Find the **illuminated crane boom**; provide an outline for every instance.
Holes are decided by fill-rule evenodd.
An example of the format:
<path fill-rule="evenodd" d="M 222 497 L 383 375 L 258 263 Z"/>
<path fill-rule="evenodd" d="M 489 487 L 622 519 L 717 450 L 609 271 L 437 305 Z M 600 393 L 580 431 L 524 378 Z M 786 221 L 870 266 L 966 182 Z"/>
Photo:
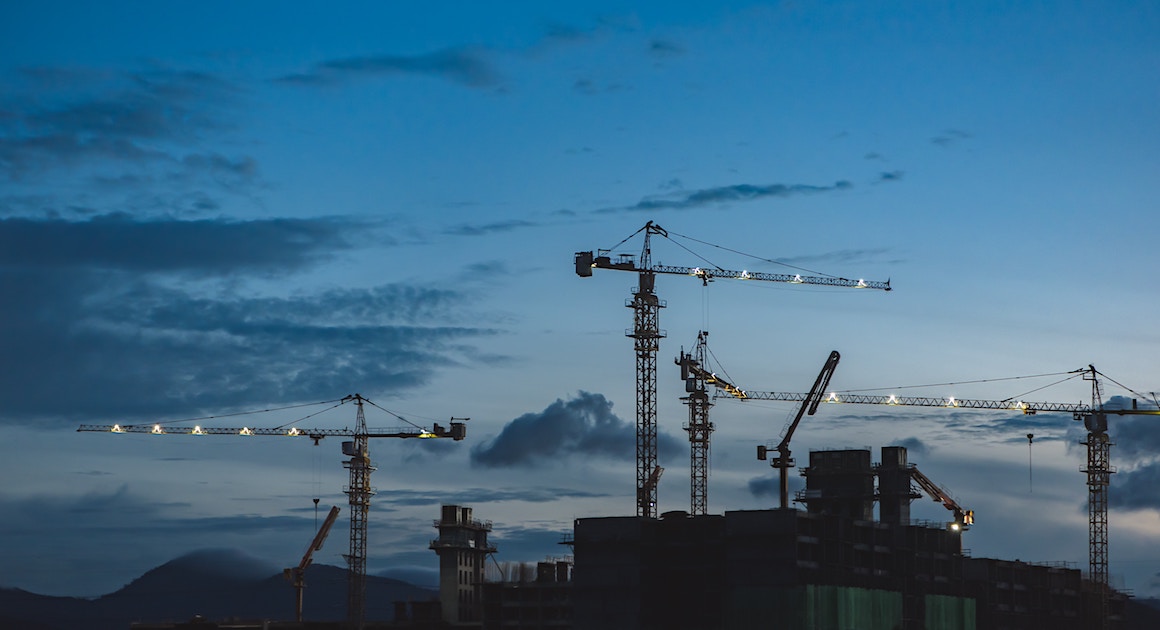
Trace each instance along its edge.
<path fill-rule="evenodd" d="M 969 528 L 974 523 L 974 512 L 961 507 L 946 490 L 932 481 L 915 466 L 909 470 L 912 478 L 933 500 L 938 502 L 953 513 L 954 519 L 952 526 L 956 531 Z"/>
<path fill-rule="evenodd" d="M 721 278 L 882 290 L 891 291 L 890 282 L 855 280 L 830 276 L 803 276 L 799 274 L 779 274 L 696 267 L 654 265 L 651 256 L 651 236 L 656 235 L 668 238 L 669 234 L 664 228 L 650 221 L 622 242 L 643 232 L 644 236 L 639 262 L 632 254 L 619 254 L 616 260 L 612 259 L 610 250 L 583 251 L 574 253 L 575 272 L 581 277 L 591 277 L 595 268 L 633 272 L 639 275 L 639 285 L 634 289 L 632 301 L 625 305 L 634 310 L 634 328 L 625 335 L 633 338 L 636 357 L 636 481 L 637 515 L 653 518 L 657 517 L 657 495 L 655 485 L 650 484 L 649 479 L 657 464 L 657 433 L 656 354 L 659 349 L 659 340 L 666 335 L 658 326 L 659 310 L 667 305 L 655 293 L 656 274 L 684 275 L 698 278 L 706 285 L 714 279 Z"/>
<path fill-rule="evenodd" d="M 368 429 L 363 408 L 364 402 L 370 402 L 358 393 L 341 398 L 339 405 L 354 401 L 357 409 L 355 429 L 281 428 L 171 426 L 160 424 L 114 425 L 80 425 L 79 432 L 139 433 L 158 435 L 218 435 L 304 437 L 312 439 L 316 445 L 325 437 L 336 436 L 353 438 L 342 443 L 342 452 L 351 458 L 342 464 L 350 471 L 350 481 L 346 491 L 350 508 L 350 548 L 345 557 L 348 563 L 348 622 L 355 628 L 362 627 L 365 615 L 366 557 L 367 521 L 371 496 L 375 493 L 370 485 L 370 475 L 376 469 L 369 459 L 369 438 L 428 439 L 448 438 L 458 441 L 465 439 L 467 418 L 451 418 L 448 429 L 435 423 L 430 431 L 419 427 L 412 429 Z"/>

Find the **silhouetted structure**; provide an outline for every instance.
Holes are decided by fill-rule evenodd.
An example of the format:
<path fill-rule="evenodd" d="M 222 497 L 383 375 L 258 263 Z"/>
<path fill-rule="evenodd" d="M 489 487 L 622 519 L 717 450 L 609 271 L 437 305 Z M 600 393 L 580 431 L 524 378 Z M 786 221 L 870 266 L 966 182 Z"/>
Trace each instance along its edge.
<path fill-rule="evenodd" d="M 881 465 L 872 465 L 868 449 L 811 452 L 806 488 L 797 495 L 809 510 L 784 509 L 733 511 L 718 516 L 668 512 L 658 519 L 618 517 L 576 519 L 574 529 L 576 569 L 574 583 L 575 627 L 580 630 L 776 627 L 780 629 L 829 628 L 959 630 L 1010 628 L 1084 630 L 1101 624 L 1099 591 L 1087 588 L 1079 570 L 1062 566 L 970 558 L 962 552 L 962 523 L 910 522 L 909 501 L 920 495 L 911 488 L 905 447 L 886 447 Z M 878 498 L 884 498 L 883 518 L 873 521 L 874 477 L 879 477 Z M 1116 621 L 1125 599 L 1119 596 L 1112 601 L 1111 620 Z"/>
<path fill-rule="evenodd" d="M 484 607 L 483 614 L 483 630 L 563 630 L 572 628 L 573 605 L 572 598 L 572 561 L 568 558 L 542 561 L 534 565 L 526 564 L 517 565 L 520 570 L 501 576 L 501 580 L 485 582 L 483 588 Z"/>

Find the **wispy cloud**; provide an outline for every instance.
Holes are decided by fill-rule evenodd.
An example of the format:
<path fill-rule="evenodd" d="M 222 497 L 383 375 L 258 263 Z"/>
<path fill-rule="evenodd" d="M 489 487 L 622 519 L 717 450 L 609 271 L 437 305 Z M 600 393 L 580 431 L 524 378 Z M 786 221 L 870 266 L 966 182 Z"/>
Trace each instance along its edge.
<path fill-rule="evenodd" d="M 768 184 L 764 185 L 744 184 L 701 189 L 645 198 L 630 206 L 600 209 L 595 212 L 604 213 L 668 210 L 687 210 L 733 202 L 748 202 L 770 198 L 785 198 L 798 195 L 815 194 L 848 190 L 854 186 L 844 179 L 829 186 L 822 186 L 803 184 Z"/>
<path fill-rule="evenodd" d="M 500 84 L 499 75 L 483 48 L 449 48 L 425 54 L 415 55 L 384 55 L 352 57 L 323 61 L 307 72 L 281 76 L 278 80 L 284 83 L 308 86 L 314 85 L 323 86 L 359 78 L 401 76 L 426 76 L 445 80 L 472 88 L 490 88 Z"/>
<path fill-rule="evenodd" d="M 7 97 L 5 116 L 0 117 L 0 165 L 10 180 L 17 180 L 44 170 L 95 159 L 137 163 L 158 160 L 180 165 L 183 159 L 174 152 L 175 146 L 192 145 L 205 133 L 224 130 L 230 126 L 221 115 L 223 107 L 237 100 L 238 89 L 219 77 L 200 72 L 165 70 L 129 73 L 69 70 L 88 79 L 81 94 L 59 89 L 54 93 L 38 92 L 36 100 L 25 96 L 18 89 Z M 42 69 L 34 76 L 41 76 L 50 69 Z"/>
<path fill-rule="evenodd" d="M 973 134 L 965 131 L 954 129 L 948 129 L 941 133 L 941 134 L 930 139 L 931 143 L 946 148 L 965 140 L 973 138 Z"/>
<path fill-rule="evenodd" d="M 443 231 L 446 234 L 462 236 L 481 236 L 503 232 L 508 232 L 524 228 L 537 227 L 539 224 L 530 221 L 522 220 L 509 220 L 480 224 L 462 224 L 449 227 Z"/>
<path fill-rule="evenodd" d="M 839 263 L 843 264 L 860 263 L 871 261 L 879 261 L 886 255 L 893 251 L 889 248 L 862 248 L 858 249 L 845 249 L 806 255 L 778 258 L 775 262 L 791 265 L 810 265 L 820 263 Z"/>
<path fill-rule="evenodd" d="M 683 55 L 686 51 L 684 47 L 672 41 L 659 39 L 655 39 L 649 42 L 649 53 L 658 57 L 671 57 Z"/>

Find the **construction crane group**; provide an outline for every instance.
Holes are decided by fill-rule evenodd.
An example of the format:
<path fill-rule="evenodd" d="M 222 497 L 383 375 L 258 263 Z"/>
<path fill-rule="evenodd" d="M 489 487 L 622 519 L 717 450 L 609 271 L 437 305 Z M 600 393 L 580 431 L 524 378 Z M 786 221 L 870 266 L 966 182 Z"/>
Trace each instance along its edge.
<path fill-rule="evenodd" d="M 159 423 L 132 425 L 80 425 L 78 432 L 143 433 L 158 435 L 211 435 L 305 437 L 313 440 L 316 445 L 325 437 L 337 436 L 352 438 L 342 443 L 342 453 L 350 458 L 342 463 L 349 471 L 349 484 L 346 489 L 350 513 L 350 531 L 349 552 L 344 556 L 348 564 L 348 599 L 347 604 L 348 622 L 354 627 L 361 627 L 365 616 L 366 567 L 367 553 L 367 520 L 373 489 L 370 484 L 371 474 L 375 469 L 369 456 L 369 440 L 373 438 L 415 439 L 450 439 L 461 442 L 466 436 L 466 418 L 451 418 L 448 428 L 434 423 L 431 429 L 425 429 L 394 413 L 384 409 L 357 393 L 326 403 L 336 403 L 334 407 L 353 402 L 357 408 L 355 429 L 340 429 L 284 427 L 272 428 L 236 427 L 171 426 Z M 414 427 L 385 430 L 369 430 L 365 420 L 364 403 L 373 405 Z M 308 565 L 310 552 L 302 561 Z M 294 581 L 300 597 L 299 581 Z M 338 514 L 332 510 L 330 519 Z M 319 538 L 317 546 L 322 546 Z"/>
<path fill-rule="evenodd" d="M 1108 489 L 1113 468 L 1110 463 L 1109 415 L 1160 415 L 1160 409 L 1129 409 L 1107 408 L 1102 401 L 1099 374 L 1093 366 L 1075 371 L 1092 383 L 1091 404 L 864 395 L 826 391 L 841 356 L 833 350 L 808 393 L 746 391 L 709 368 L 708 332 L 701 329 L 691 353 L 681 351 L 677 359 L 690 417 L 686 425 L 690 446 L 690 514 L 707 514 L 710 441 L 715 427 L 709 411 L 719 396 L 743 401 L 764 400 L 802 403 L 776 447 L 758 446 L 759 460 L 774 455 L 769 464 L 778 471 L 780 509 L 789 508 L 788 471 L 795 466 L 789 444 L 804 415 L 814 415 L 822 403 L 861 404 L 1018 411 L 1028 414 L 1044 412 L 1071 413 L 1086 429 L 1087 462 L 1082 471 L 1087 474 L 1089 519 L 1089 574 L 1091 581 L 1104 587 L 1103 602 L 1107 605 L 1108 567 Z M 676 266 L 653 264 L 651 237 L 671 238 L 668 231 L 651 221 L 609 250 L 579 251 L 574 257 L 576 275 L 591 278 L 595 269 L 634 272 L 639 279 L 626 306 L 633 310 L 633 326 L 625 334 L 634 340 L 636 397 L 635 420 L 635 500 L 637 517 L 658 517 L 658 484 L 664 470 L 658 463 L 657 380 L 657 352 L 666 333 L 659 328 L 659 312 L 668 305 L 656 293 L 657 274 L 693 277 L 705 285 L 720 279 L 891 291 L 890 281 L 870 281 L 806 272 L 813 275 L 728 270 L 714 265 Z M 365 423 L 364 404 L 376 404 L 354 393 L 337 401 L 336 406 L 352 402 L 357 407 L 355 429 L 171 426 L 167 424 L 81 425 L 77 431 L 169 435 L 216 435 L 308 437 L 316 443 L 328 436 L 351 438 L 342 443 L 343 465 L 349 472 L 348 499 L 350 514 L 350 538 L 348 560 L 348 620 L 355 628 L 362 625 L 365 614 L 367 519 L 373 490 L 369 481 L 375 468 L 369 456 L 370 438 L 447 438 L 458 441 L 466 437 L 465 418 L 452 418 L 447 429 L 435 423 L 430 431 L 388 411 L 414 428 L 370 431 Z M 966 529 L 974 522 L 974 512 L 961 507 L 946 491 L 913 467 L 912 478 L 922 491 L 954 513 L 953 528 Z M 296 615 L 300 622 L 305 571 L 339 514 L 334 506 L 297 567 L 285 570 L 296 590 Z M 644 235 L 640 255 L 612 252 L 636 235 Z"/>
<path fill-rule="evenodd" d="M 1016 410 L 1030 415 L 1040 412 L 1067 412 L 1083 424 L 1088 434 L 1082 443 L 1087 449 L 1087 461 L 1082 470 L 1087 476 L 1089 523 L 1089 578 L 1104 589 L 1103 603 L 1106 607 L 1108 579 L 1107 528 L 1108 490 L 1112 472 L 1107 420 L 1109 415 L 1160 415 L 1160 409 L 1138 409 L 1133 399 L 1133 409 L 1106 408 L 1101 399 L 1099 374 L 1092 365 L 1081 371 L 1092 384 L 1092 402 L 1085 404 L 913 397 L 822 394 L 838 361 L 838 353 L 833 351 L 810 393 L 756 392 L 743 390 L 708 368 L 707 331 L 700 331 L 692 353 L 681 352 L 676 360 L 687 395 L 681 398 L 689 408 L 689 419 L 685 427 L 690 441 L 690 514 L 708 513 L 708 461 L 711 435 L 715 428 L 708 413 L 718 395 L 741 400 L 783 400 L 803 403 L 795 419 L 789 424 L 770 464 L 779 470 L 780 506 L 788 507 L 787 470 L 795 465 L 789 451 L 789 441 L 804 413 L 813 414 L 821 402 L 1002 410 Z M 634 312 L 634 327 L 625 335 L 633 338 L 636 358 L 636 442 L 637 516 L 657 516 L 657 421 L 656 356 L 663 333 L 658 326 L 658 313 L 667 304 L 655 294 L 656 274 L 682 275 L 699 279 L 705 285 L 716 279 L 753 280 L 891 291 L 890 283 L 825 276 L 734 271 L 715 267 L 663 266 L 652 262 L 651 236 L 669 237 L 669 231 L 650 221 L 616 246 L 643 232 L 643 245 L 639 258 L 624 252 L 613 258 L 611 250 L 581 251 L 574 254 L 575 271 L 579 277 L 592 277 L 594 268 L 638 273 L 639 282 L 628 305 Z M 916 469 L 912 477 L 922 490 L 955 514 L 952 527 L 966 530 L 974 521 L 974 512 L 961 507 L 947 492 Z M 765 460 L 765 446 L 758 456 Z"/>
<path fill-rule="evenodd" d="M 697 278 L 705 285 L 716 279 L 733 279 L 743 281 L 760 281 L 890 291 L 890 282 L 855 280 L 839 277 L 726 270 L 718 267 L 653 265 L 650 238 L 655 235 L 668 238 L 669 232 L 650 220 L 641 228 L 621 241 L 621 245 L 638 234 L 643 234 L 643 244 L 639 259 L 628 253 L 619 254 L 613 259 L 611 250 L 581 251 L 574 255 L 575 271 L 581 277 L 592 277 L 594 268 L 633 272 L 638 273 L 638 285 L 633 292 L 633 299 L 627 306 L 634 310 L 634 326 L 626 335 L 633 338 L 636 358 L 636 510 L 638 516 L 657 517 L 657 487 L 650 480 L 657 465 L 657 372 L 656 355 L 659 349 L 659 342 L 665 335 L 658 326 L 659 311 L 667 305 L 656 295 L 655 284 L 657 273 Z M 690 439 L 694 451 L 692 469 L 703 473 L 706 469 L 709 439 L 713 427 L 703 423 L 700 416 L 693 420 L 693 414 L 707 414 L 707 407 L 697 400 L 690 399 Z M 691 513 L 703 513 L 706 508 L 704 476 L 695 472 L 691 490 Z"/>

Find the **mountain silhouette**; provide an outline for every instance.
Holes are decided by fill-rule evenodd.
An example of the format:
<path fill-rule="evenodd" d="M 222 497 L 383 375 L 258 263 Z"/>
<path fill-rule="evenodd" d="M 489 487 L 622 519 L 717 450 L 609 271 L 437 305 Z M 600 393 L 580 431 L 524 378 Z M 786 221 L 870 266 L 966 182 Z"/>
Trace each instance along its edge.
<path fill-rule="evenodd" d="M 37 595 L 18 589 L 0 589 L 0 630 L 128 630 L 130 622 L 184 622 L 196 615 L 209 619 L 231 619 L 292 621 L 294 617 L 294 587 L 284 578 L 280 569 L 237 550 L 227 549 L 208 549 L 184 555 L 149 571 L 115 592 L 93 599 Z M 306 572 L 303 618 L 308 621 L 339 621 L 346 618 L 348 571 L 344 568 L 321 564 L 310 566 Z M 426 601 L 438 598 L 437 592 L 398 580 L 368 575 L 366 582 L 366 620 L 393 620 L 394 601 Z"/>

